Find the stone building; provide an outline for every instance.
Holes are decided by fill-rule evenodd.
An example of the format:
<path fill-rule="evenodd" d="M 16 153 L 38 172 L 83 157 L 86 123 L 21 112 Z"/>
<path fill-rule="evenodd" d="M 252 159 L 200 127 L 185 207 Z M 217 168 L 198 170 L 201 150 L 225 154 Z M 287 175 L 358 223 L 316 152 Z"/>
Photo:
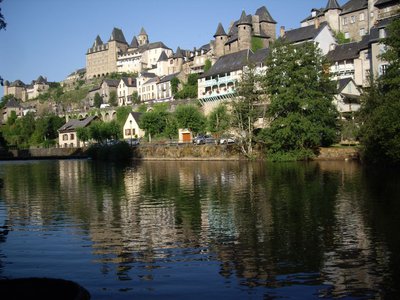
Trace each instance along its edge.
<path fill-rule="evenodd" d="M 258 8 L 254 15 L 247 15 L 243 10 L 240 19 L 232 23 L 227 34 L 225 31 L 223 25 L 219 23 L 212 43 L 215 56 L 218 57 L 222 56 L 226 54 L 233 53 L 244 50 L 251 49 L 253 44 L 254 43 L 259 41 L 264 48 L 269 46 L 269 43 L 276 39 L 276 21 L 274 20 L 265 6 Z"/>
<path fill-rule="evenodd" d="M 86 54 L 86 77 L 90 79 L 90 78 L 99 77 L 105 76 L 111 73 L 118 71 L 117 66 L 117 60 L 118 54 L 126 51 L 129 47 L 127 43 L 123 33 L 121 29 L 114 28 L 112 32 L 109 41 L 104 44 L 99 35 L 96 38 L 91 48 L 89 48 Z"/>

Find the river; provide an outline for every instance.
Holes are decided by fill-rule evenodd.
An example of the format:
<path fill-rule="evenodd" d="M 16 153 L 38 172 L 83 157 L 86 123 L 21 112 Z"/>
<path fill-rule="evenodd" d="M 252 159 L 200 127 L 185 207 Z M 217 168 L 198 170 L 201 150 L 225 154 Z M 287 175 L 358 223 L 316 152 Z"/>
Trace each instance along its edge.
<path fill-rule="evenodd" d="M 94 299 L 251 299 L 392 299 L 400 297 L 400 174 L 395 171 L 365 168 L 354 162 L 269 163 L 227 162 L 133 162 L 127 165 L 100 163 L 88 160 L 49 160 L 42 161 L 0 162 L 0 176 L 3 180 L 0 196 L 0 278 L 51 277 L 73 280 L 86 288 Z"/>

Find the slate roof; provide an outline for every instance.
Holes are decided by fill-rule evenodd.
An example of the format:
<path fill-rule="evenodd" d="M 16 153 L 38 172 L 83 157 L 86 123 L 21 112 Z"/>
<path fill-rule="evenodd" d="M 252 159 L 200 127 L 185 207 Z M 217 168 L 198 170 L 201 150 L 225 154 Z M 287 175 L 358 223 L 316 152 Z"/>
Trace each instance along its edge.
<path fill-rule="evenodd" d="M 276 24 L 277 22 L 273 19 L 271 15 L 265 6 L 261 6 L 263 7 L 258 8 L 255 14 L 259 16 L 259 22 L 266 22 Z"/>
<path fill-rule="evenodd" d="M 92 48 L 96 48 L 95 47 L 103 45 L 103 41 L 101 39 L 99 35 L 98 34 L 92 46 Z"/>
<path fill-rule="evenodd" d="M 384 28 L 385 28 L 395 19 L 399 18 L 399 16 L 395 16 L 393 17 L 381 20 L 374 25 L 370 30 L 370 36 L 369 43 L 372 43 L 377 42 L 380 40 L 379 35 L 379 29 Z"/>
<path fill-rule="evenodd" d="M 149 78 L 153 78 L 157 76 L 155 73 L 147 72 L 142 72 L 140 73 L 142 77 Z"/>
<path fill-rule="evenodd" d="M 137 86 L 136 81 L 136 80 L 137 79 L 133 78 L 132 77 L 131 84 L 129 84 L 129 79 L 130 78 L 125 77 L 121 78 L 121 79 L 127 87 L 135 87 Z"/>
<path fill-rule="evenodd" d="M 316 13 L 315 12 L 315 17 L 312 16 L 312 14 L 308 16 L 308 17 L 301 21 L 301 23 L 311 20 L 315 19 L 317 17 L 323 16 L 324 14 L 324 8 L 314 8 L 310 11 L 312 12 L 315 11 Z"/>
<path fill-rule="evenodd" d="M 114 41 L 122 43 L 127 44 L 126 40 L 123 33 L 121 29 L 117 28 L 114 28 L 113 30 L 109 41 Z"/>
<path fill-rule="evenodd" d="M 346 86 L 352 81 L 354 80 L 351 78 L 342 78 L 344 79 L 339 79 L 337 82 L 337 89 L 338 93 L 341 93 Z"/>
<path fill-rule="evenodd" d="M 152 83 L 160 81 L 159 80 L 158 76 L 154 76 L 156 77 L 151 78 L 142 84 L 145 85 Z"/>
<path fill-rule="evenodd" d="M 230 54 L 225 55 L 220 57 L 211 68 L 211 69 L 201 75 L 200 78 L 217 75 L 218 74 L 222 74 L 227 73 L 233 71 L 241 70 L 248 62 L 250 57 L 254 53 L 250 50 L 243 50 L 238 52 Z"/>
<path fill-rule="evenodd" d="M 348 59 L 354 59 L 359 57 L 360 47 L 360 43 L 358 42 L 351 42 L 353 43 L 349 43 L 338 45 L 337 45 L 335 49 L 328 52 L 327 57 L 329 60 L 333 62 L 340 61 Z"/>
<path fill-rule="evenodd" d="M 252 19 L 251 15 L 246 15 L 245 11 L 243 10 L 240 18 L 237 24 L 238 25 L 248 25 L 246 24 L 251 25 L 252 23 Z"/>
<path fill-rule="evenodd" d="M 249 61 L 257 65 L 264 64 L 270 52 L 270 49 L 268 48 L 263 48 L 258 50 L 253 54 L 251 55 Z"/>
<path fill-rule="evenodd" d="M 104 79 L 102 83 L 106 82 L 106 84 L 110 87 L 117 87 L 119 83 L 119 80 L 108 79 Z"/>
<path fill-rule="evenodd" d="M 180 73 L 178 72 L 176 73 L 175 73 L 165 76 L 164 77 L 160 79 L 159 83 L 169 82 L 170 81 L 174 78 L 178 76 L 177 75 Z"/>
<path fill-rule="evenodd" d="M 142 27 L 140 32 L 139 35 L 147 35 L 147 34 L 144 28 Z"/>
<path fill-rule="evenodd" d="M 164 61 L 168 61 L 168 57 L 165 52 L 166 51 L 162 51 L 162 52 L 158 60 L 158 62 Z"/>
<path fill-rule="evenodd" d="M 305 41 L 312 40 L 318 36 L 318 35 L 325 26 L 328 26 L 327 22 L 322 22 L 318 28 L 315 28 L 315 25 L 311 25 L 287 31 L 284 36 L 283 38 L 287 41 L 291 43 L 293 43 Z"/>
<path fill-rule="evenodd" d="M 384 6 L 388 4 L 395 4 L 397 2 L 398 4 L 398 0 L 378 0 L 375 4 L 376 7 Z"/>
<path fill-rule="evenodd" d="M 9 99 L 7 103 L 4 107 L 5 108 L 22 108 L 22 107 L 18 101 L 14 98 L 10 98 L 12 99 Z"/>
<path fill-rule="evenodd" d="M 163 42 L 152 42 L 154 43 L 150 43 L 143 45 L 139 46 L 139 51 L 141 52 L 145 52 L 143 51 L 159 48 L 170 49 L 170 48 L 166 46 Z"/>
<path fill-rule="evenodd" d="M 342 6 L 342 10 L 341 15 L 347 14 L 350 13 L 360 10 L 367 9 L 368 7 L 368 0 L 350 0 Z"/>
<path fill-rule="evenodd" d="M 97 116 L 90 116 L 83 120 L 71 119 L 65 124 L 60 128 L 58 129 L 59 133 L 63 132 L 74 131 L 78 128 L 84 127 L 88 126 L 91 122 L 97 118 Z"/>
<path fill-rule="evenodd" d="M 325 11 L 327 11 L 333 9 L 341 9 L 341 8 L 337 1 L 335 0 L 328 0 L 327 7 L 326 5 Z"/>
<path fill-rule="evenodd" d="M 134 36 L 131 42 L 130 47 L 133 48 L 138 48 L 139 46 L 138 40 L 137 40 L 136 36 Z"/>
<path fill-rule="evenodd" d="M 180 48 L 179 46 L 176 51 L 173 55 L 173 58 L 184 58 L 184 56 L 181 49 Z"/>
<path fill-rule="evenodd" d="M 225 36 L 227 35 L 221 23 L 219 23 L 215 34 L 214 33 L 214 38 L 218 36 Z"/>
<path fill-rule="evenodd" d="M 43 76 L 39 76 L 35 82 L 38 84 L 46 84 L 47 82 L 47 81 Z"/>
<path fill-rule="evenodd" d="M 139 112 L 130 112 L 130 115 L 135 119 L 138 124 L 139 124 L 141 118 L 143 114 Z"/>
<path fill-rule="evenodd" d="M 16 80 L 9 85 L 12 87 L 25 87 L 25 84 L 20 80 Z"/>

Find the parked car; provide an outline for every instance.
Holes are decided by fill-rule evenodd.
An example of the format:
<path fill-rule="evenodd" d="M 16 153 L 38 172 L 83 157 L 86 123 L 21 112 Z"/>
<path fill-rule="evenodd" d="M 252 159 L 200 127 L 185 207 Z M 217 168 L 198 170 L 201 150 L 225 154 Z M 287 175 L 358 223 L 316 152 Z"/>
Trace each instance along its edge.
<path fill-rule="evenodd" d="M 216 143 L 216 140 L 210 135 L 198 135 L 193 139 L 193 143 L 197 145 L 204 144 L 209 144 Z"/>
<path fill-rule="evenodd" d="M 131 138 L 133 139 L 126 139 L 126 142 L 131 146 L 136 146 L 140 144 L 140 139 L 136 138 Z"/>
<path fill-rule="evenodd" d="M 236 141 L 235 137 L 231 136 L 221 136 L 220 140 L 219 138 L 219 143 L 222 144 L 232 144 L 236 142 Z"/>

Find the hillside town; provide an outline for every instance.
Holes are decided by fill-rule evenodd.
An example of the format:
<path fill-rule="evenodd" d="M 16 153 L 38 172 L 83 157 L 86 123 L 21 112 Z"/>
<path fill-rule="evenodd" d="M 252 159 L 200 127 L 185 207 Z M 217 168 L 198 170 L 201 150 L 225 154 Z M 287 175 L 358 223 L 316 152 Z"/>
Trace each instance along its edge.
<path fill-rule="evenodd" d="M 396 0 L 350 0 L 340 6 L 336 0 L 328 0 L 325 7 L 310 9 L 310 15 L 303 17 L 298 28 L 288 30 L 283 26 L 276 28 L 277 22 L 265 6 L 259 8 L 252 14 L 242 10 L 229 25 L 215 24 L 215 33 L 207 44 L 191 49 L 171 49 L 162 41 L 152 41 L 145 28 L 141 28 L 139 34 L 127 40 L 121 28 L 113 28 L 109 39 L 102 39 L 99 32 L 86 53 L 86 66 L 73 72 L 60 83 L 48 82 L 45 76 L 41 76 L 27 84 L 18 79 L 4 81 L 4 96 L 10 100 L 3 106 L 2 123 L 5 124 L 13 112 L 20 118 L 30 112 L 37 113 L 41 110 L 49 110 L 61 116 L 66 116 L 66 123 L 60 130 L 60 147 L 79 146 L 77 138 L 73 134 L 73 141 L 65 141 L 65 129 L 89 124 L 93 118 L 90 112 L 97 108 L 97 117 L 106 122 L 114 119 L 116 115 L 116 108 L 126 106 L 134 108 L 142 104 L 152 105 L 156 103 L 174 103 L 177 99 L 176 94 L 194 77 L 197 81 L 195 85 L 196 95 L 181 98 L 193 98 L 200 106 L 206 116 L 221 103 L 229 103 L 236 95 L 236 90 L 245 70 L 250 64 L 254 66 L 256 72 L 266 71 L 265 61 L 270 54 L 270 47 L 276 40 L 282 40 L 293 45 L 300 45 L 310 42 L 315 44 L 330 63 L 329 70 L 331 80 L 335 82 L 337 87 L 333 102 L 341 117 L 351 118 L 353 113 L 360 109 L 360 100 L 362 89 L 369 86 L 371 78 L 377 78 L 386 72 L 388 65 L 380 56 L 385 50 L 385 46 L 379 42 L 386 37 L 386 28 L 394 19 L 399 17 L 400 3 Z M 44 105 L 42 100 L 51 87 L 58 87 L 65 91 L 75 91 L 85 86 L 84 93 L 74 97 L 82 97 L 66 104 L 47 97 Z M 138 115 L 131 114 L 126 124 L 134 124 L 142 137 L 145 133 L 138 126 Z M 132 128 L 124 128 L 125 138 L 131 135 Z M 95 99 L 101 97 L 100 102 Z"/>

